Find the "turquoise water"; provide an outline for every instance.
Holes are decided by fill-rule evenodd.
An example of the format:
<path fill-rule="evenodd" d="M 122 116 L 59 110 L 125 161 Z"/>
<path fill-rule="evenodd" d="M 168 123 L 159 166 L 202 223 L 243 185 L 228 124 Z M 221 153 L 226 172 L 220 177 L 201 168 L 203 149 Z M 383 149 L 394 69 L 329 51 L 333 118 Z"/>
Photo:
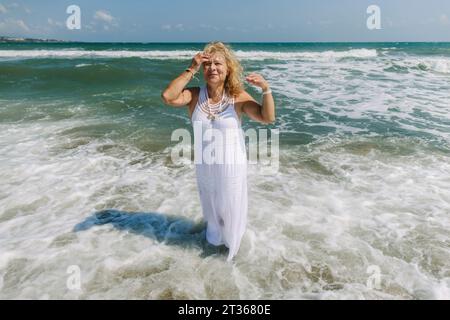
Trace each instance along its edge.
<path fill-rule="evenodd" d="M 276 175 L 262 175 L 250 167 L 249 184 L 249 226 L 239 255 L 233 265 L 224 264 L 225 255 L 206 246 L 202 232 L 200 208 L 192 165 L 173 165 L 169 154 L 177 142 L 170 141 L 171 133 L 178 128 L 191 128 L 186 109 L 163 106 L 160 96 L 162 89 L 186 67 L 203 44 L 171 44 L 60 43 L 56 44 L 0 44 L 0 239 L 2 250 L 0 254 L 1 297 L 46 298 L 247 298 L 450 298 L 450 217 L 450 43 L 332 43 L 314 44 L 286 43 L 240 43 L 232 45 L 246 72 L 259 72 L 270 82 L 276 102 L 277 122 L 268 127 L 280 129 L 280 168 Z M 82 290 L 67 290 L 66 267 L 78 264 L 82 272 Z M 367 288 L 369 266 L 378 266 L 381 272 L 381 286 L 377 289 Z M 119 210 L 121 214 L 106 214 L 106 219 L 96 220 L 95 213 L 107 209 Z M 267 127 L 245 118 L 244 129 Z M 260 100 L 260 91 L 247 85 L 248 93 Z M 203 81 L 194 79 L 190 85 L 199 86 Z"/>
<path fill-rule="evenodd" d="M 393 135 L 418 137 L 428 140 L 439 140 L 438 145 L 445 146 L 444 138 L 448 138 L 449 118 L 440 116 L 448 100 L 450 44 L 408 44 L 392 43 L 370 44 L 236 44 L 232 47 L 239 52 L 246 72 L 262 72 L 272 80 L 277 100 L 279 124 L 289 132 L 284 138 L 285 143 L 304 144 L 332 133 L 354 134 L 356 129 L 361 134 L 374 133 L 385 136 Z M 185 111 L 162 108 L 160 93 L 170 80 L 188 65 L 192 54 L 202 49 L 202 44 L 63 44 L 1 44 L 0 49 L 0 91 L 3 102 L 0 117 L 2 123 L 43 119 L 67 119 L 75 117 L 113 117 L 116 121 L 133 118 L 129 125 L 147 129 L 150 122 L 161 130 L 168 129 L 166 133 L 185 124 Z M 358 116 L 348 116 L 345 109 L 352 109 L 353 113 L 361 111 Z M 379 91 L 382 101 L 372 102 Z M 408 105 L 408 111 L 405 115 L 400 105 Z M 254 95 L 258 95 L 254 88 L 247 88 Z M 74 107 L 81 106 L 77 113 L 73 111 Z M 384 110 L 374 109 L 383 104 Z M 199 85 L 200 81 L 193 81 L 192 85 Z M 321 90 L 325 90 L 330 93 L 322 95 Z"/>

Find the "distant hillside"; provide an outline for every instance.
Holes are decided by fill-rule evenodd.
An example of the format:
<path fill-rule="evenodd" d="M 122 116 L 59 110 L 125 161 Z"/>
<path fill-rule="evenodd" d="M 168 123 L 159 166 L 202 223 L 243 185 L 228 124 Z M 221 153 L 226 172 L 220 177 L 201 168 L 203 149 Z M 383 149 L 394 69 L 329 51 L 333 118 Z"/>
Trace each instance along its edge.
<path fill-rule="evenodd" d="M 50 43 L 59 42 L 67 42 L 65 41 L 58 40 L 52 39 L 44 39 L 24 38 L 20 38 L 12 37 L 0 36 L 0 43 L 9 43 L 26 42 L 39 43 L 43 43 L 52 42 Z"/>

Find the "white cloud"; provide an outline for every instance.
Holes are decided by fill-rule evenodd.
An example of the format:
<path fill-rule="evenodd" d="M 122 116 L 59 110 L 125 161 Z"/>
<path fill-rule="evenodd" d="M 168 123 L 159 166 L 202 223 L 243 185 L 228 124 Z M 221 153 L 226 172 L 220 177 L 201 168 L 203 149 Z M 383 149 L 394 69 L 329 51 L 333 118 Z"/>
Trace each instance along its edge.
<path fill-rule="evenodd" d="M 162 25 L 161 28 L 163 30 L 169 31 L 174 30 L 183 31 L 185 30 L 183 24 L 169 25 L 171 24 L 164 24 L 166 25 Z"/>
<path fill-rule="evenodd" d="M 440 23 L 445 26 L 449 25 L 450 21 L 446 14 L 442 14 L 439 19 Z"/>
<path fill-rule="evenodd" d="M 29 28 L 23 20 L 16 20 L 16 23 L 18 27 L 27 32 L 31 31 L 30 30 Z"/>
<path fill-rule="evenodd" d="M 107 12 L 103 10 L 97 10 L 94 16 L 95 19 L 108 23 L 112 23 L 116 20 L 112 15 Z"/>
<path fill-rule="evenodd" d="M 219 28 L 216 26 L 209 25 L 205 24 L 202 24 L 201 23 L 200 28 L 207 29 L 211 29 L 215 31 L 219 31 Z"/>
<path fill-rule="evenodd" d="M 16 22 L 20 29 L 21 27 L 21 29 L 26 31 L 28 32 L 30 31 L 30 27 L 29 29 L 28 26 L 21 20 L 16 20 Z"/>
<path fill-rule="evenodd" d="M 4 5 L 0 4 L 0 13 L 5 13 L 9 11 L 14 11 L 23 10 L 25 13 L 30 14 L 31 14 L 32 10 L 24 5 L 22 7 L 20 4 L 16 3 L 8 3 Z"/>
<path fill-rule="evenodd" d="M 118 27 L 118 19 L 113 16 L 108 12 L 104 10 L 99 10 L 95 12 L 94 16 L 94 20 L 91 24 L 93 33 L 97 27 L 102 29 L 106 31 L 108 31 L 113 28 Z M 96 21 L 99 21 L 100 25 L 97 26 Z"/>
<path fill-rule="evenodd" d="M 184 29 L 183 24 L 177 24 L 176 26 L 175 24 L 175 29 L 176 29 L 180 31 L 184 31 Z"/>
<path fill-rule="evenodd" d="M 4 21 L 0 23 L 0 32 L 5 33 L 16 33 L 25 32 L 29 33 L 30 29 L 27 25 L 23 20 L 17 20 L 10 18 L 9 18 Z"/>
<path fill-rule="evenodd" d="M 62 22 L 54 21 L 53 19 L 49 18 L 48 17 L 47 21 L 50 26 L 63 27 L 63 23 Z"/>

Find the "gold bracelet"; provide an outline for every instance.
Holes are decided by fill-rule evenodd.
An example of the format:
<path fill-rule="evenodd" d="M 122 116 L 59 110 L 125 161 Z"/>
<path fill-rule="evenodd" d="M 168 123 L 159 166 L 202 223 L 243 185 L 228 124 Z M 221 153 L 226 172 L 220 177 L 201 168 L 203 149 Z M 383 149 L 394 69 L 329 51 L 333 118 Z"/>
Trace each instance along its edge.
<path fill-rule="evenodd" d="M 195 79 L 195 73 L 189 68 L 185 69 L 185 72 L 188 72 L 192 74 L 191 81 L 194 77 Z"/>

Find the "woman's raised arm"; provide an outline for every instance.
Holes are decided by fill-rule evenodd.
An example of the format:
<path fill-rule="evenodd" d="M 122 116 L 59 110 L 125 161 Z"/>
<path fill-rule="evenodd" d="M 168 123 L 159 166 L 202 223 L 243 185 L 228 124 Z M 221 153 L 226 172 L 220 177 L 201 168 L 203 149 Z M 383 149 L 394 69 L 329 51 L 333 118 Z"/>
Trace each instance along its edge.
<path fill-rule="evenodd" d="M 275 103 L 272 94 L 271 90 L 268 83 L 260 74 L 252 73 L 245 78 L 250 83 L 259 87 L 263 90 L 263 100 L 261 105 L 254 100 L 248 93 L 244 92 L 243 97 L 244 102 L 243 105 L 243 112 L 247 114 L 251 119 L 265 124 L 270 124 L 275 122 Z"/>
<path fill-rule="evenodd" d="M 190 81 L 193 78 L 194 74 L 198 72 L 202 63 L 209 60 L 209 55 L 199 53 L 194 56 L 192 60 L 191 66 L 187 69 L 170 83 L 162 93 L 161 97 L 164 103 L 175 107 L 179 107 L 188 105 L 192 99 L 192 89 L 190 88 L 185 89 L 185 87 Z"/>

